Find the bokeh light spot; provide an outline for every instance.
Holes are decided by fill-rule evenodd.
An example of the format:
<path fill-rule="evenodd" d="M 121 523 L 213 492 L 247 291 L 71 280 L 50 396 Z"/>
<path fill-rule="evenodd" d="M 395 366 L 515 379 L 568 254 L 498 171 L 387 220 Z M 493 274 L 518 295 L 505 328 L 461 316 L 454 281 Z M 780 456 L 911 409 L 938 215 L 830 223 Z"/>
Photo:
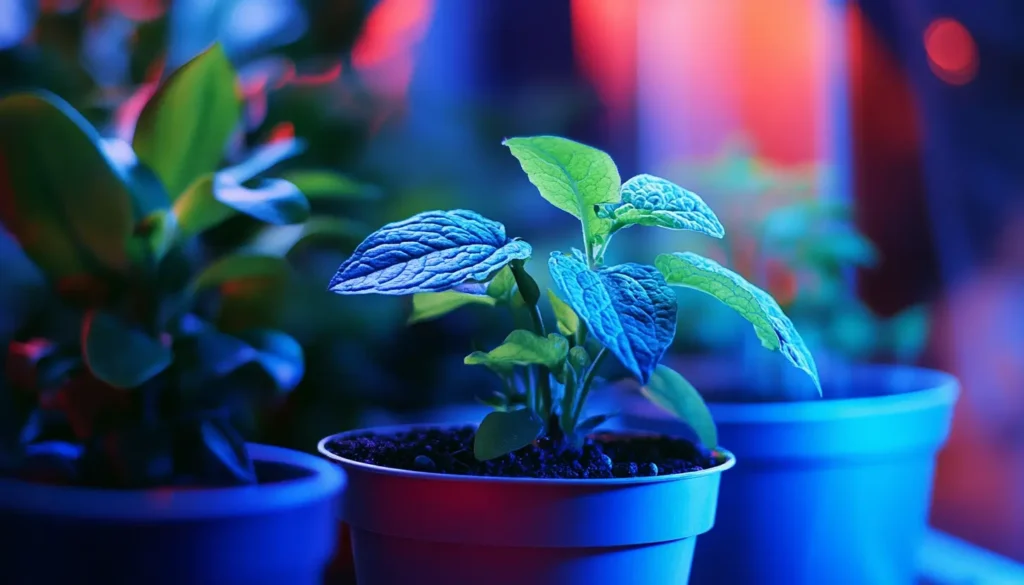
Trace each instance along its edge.
<path fill-rule="evenodd" d="M 955 19 L 943 17 L 933 20 L 924 32 L 924 44 L 930 66 L 935 75 L 945 82 L 955 85 L 962 85 L 971 81 L 976 75 L 979 61 L 977 47 L 969 31 Z"/>

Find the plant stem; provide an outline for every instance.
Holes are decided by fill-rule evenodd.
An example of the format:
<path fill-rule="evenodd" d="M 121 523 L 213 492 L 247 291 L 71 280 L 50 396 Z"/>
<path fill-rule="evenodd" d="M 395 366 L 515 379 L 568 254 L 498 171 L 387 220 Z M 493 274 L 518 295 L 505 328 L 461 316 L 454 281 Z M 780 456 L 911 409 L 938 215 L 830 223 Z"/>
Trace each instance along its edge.
<path fill-rule="evenodd" d="M 571 419 L 571 429 L 566 429 L 566 433 L 574 431 L 577 424 L 582 413 L 585 402 L 592 387 L 598 371 L 608 352 L 607 348 L 602 347 L 593 361 L 590 367 L 585 374 L 580 386 L 577 390 L 579 395 L 575 402 L 575 405 Z"/>
<path fill-rule="evenodd" d="M 541 312 L 538 305 L 539 297 L 536 284 L 525 270 L 523 262 L 512 262 L 510 267 L 530 316 L 534 333 L 543 338 L 546 334 Z M 550 384 L 550 374 L 547 368 L 537 366 L 531 369 L 532 384 L 529 384 L 529 390 L 528 402 L 545 421 L 549 418 L 552 406 L 552 396 Z M 534 294 L 523 294 L 523 290 L 534 290 Z"/>

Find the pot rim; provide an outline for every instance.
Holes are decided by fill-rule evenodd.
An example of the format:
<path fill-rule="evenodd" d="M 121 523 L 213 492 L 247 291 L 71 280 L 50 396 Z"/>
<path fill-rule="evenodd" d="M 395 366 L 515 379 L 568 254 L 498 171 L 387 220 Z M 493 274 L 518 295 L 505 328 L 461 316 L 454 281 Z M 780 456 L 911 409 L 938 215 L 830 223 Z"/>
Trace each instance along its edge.
<path fill-rule="evenodd" d="M 629 478 L 576 479 L 550 478 L 508 477 L 444 474 L 391 468 L 352 460 L 333 453 L 325 448 L 328 443 L 343 436 L 371 432 L 382 434 L 387 434 L 416 429 L 442 429 L 466 426 L 476 426 L 476 423 L 452 423 L 414 424 L 380 426 L 340 432 L 325 437 L 318 442 L 318 451 L 325 457 L 341 464 L 347 470 L 358 470 L 379 475 L 435 481 L 466 483 L 515 484 L 538 484 L 548 486 L 590 486 L 594 487 L 638 485 L 695 479 L 717 474 L 731 469 L 736 463 L 735 454 L 719 446 L 715 450 L 726 458 L 724 462 L 717 466 L 696 471 L 665 475 Z M 620 431 L 610 432 L 614 435 L 657 435 L 661 433 L 647 433 L 631 430 L 626 432 Z"/>
<path fill-rule="evenodd" d="M 156 521 L 185 521 L 227 517 L 260 515 L 299 507 L 320 499 L 333 497 L 345 484 L 344 474 L 335 466 L 314 455 L 279 447 L 248 442 L 247 449 L 254 462 L 293 467 L 310 472 L 300 477 L 253 485 L 191 489 L 155 488 L 136 490 L 121 490 L 44 484 L 15 479 L 0 479 L 0 511 L 36 515 L 147 522 Z"/>
<path fill-rule="evenodd" d="M 850 372 L 859 372 L 863 375 L 877 376 L 879 380 L 894 376 L 915 376 L 921 380 L 913 384 L 919 388 L 898 393 L 830 399 L 826 397 L 804 400 L 707 402 L 716 422 L 735 422 L 739 420 L 753 423 L 796 422 L 824 422 L 857 418 L 885 416 L 948 406 L 955 403 L 959 395 L 960 385 L 956 377 L 951 374 L 937 370 L 913 366 L 897 365 L 855 365 L 850 368 Z"/>

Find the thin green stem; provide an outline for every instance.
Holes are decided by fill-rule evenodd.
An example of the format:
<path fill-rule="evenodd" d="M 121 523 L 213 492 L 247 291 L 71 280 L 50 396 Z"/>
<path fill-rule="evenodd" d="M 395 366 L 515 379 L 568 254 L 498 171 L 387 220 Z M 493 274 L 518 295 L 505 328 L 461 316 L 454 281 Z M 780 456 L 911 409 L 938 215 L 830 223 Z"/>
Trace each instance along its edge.
<path fill-rule="evenodd" d="M 585 374 L 580 386 L 577 390 L 579 395 L 576 400 L 571 419 L 571 430 L 574 431 L 577 424 L 582 413 L 585 402 L 592 387 L 598 371 L 608 353 L 607 348 L 602 347 L 596 356 Z"/>

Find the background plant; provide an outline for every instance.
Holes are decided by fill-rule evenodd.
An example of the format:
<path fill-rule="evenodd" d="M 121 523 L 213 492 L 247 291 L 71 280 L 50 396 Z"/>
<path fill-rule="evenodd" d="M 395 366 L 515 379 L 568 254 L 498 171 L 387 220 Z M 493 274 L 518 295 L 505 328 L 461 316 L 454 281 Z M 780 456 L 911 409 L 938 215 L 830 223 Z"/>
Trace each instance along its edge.
<path fill-rule="evenodd" d="M 565 446 L 578 447 L 585 435 L 606 419 L 607 415 L 581 420 L 582 409 L 604 360 L 611 355 L 642 384 L 646 396 L 690 425 L 706 448 L 716 447 L 715 427 L 698 392 L 683 377 L 660 362 L 676 333 L 677 307 L 673 286 L 692 288 L 714 296 L 750 322 L 763 346 L 780 352 L 818 384 L 814 361 L 789 319 L 769 295 L 716 262 L 690 252 L 658 255 L 653 266 L 633 263 L 605 266 L 605 255 L 614 234 L 630 226 L 639 225 L 694 231 L 720 239 L 725 233 L 720 221 L 700 197 L 666 180 L 643 174 L 622 183 L 617 167 L 607 153 L 562 137 L 509 138 L 505 143 L 545 200 L 581 221 L 583 251 L 552 252 L 547 265 L 558 292 L 547 291 L 559 332 L 548 332 L 541 310 L 541 291 L 525 267 L 534 250 L 525 241 L 507 237 L 504 226 L 469 210 L 430 211 L 387 225 L 367 237 L 341 266 L 328 285 L 337 294 L 414 295 L 414 320 L 434 317 L 469 303 L 509 305 L 518 326 L 498 348 L 470 353 L 464 362 L 488 367 L 501 378 L 505 387 L 494 395 L 496 410 L 485 417 L 477 430 L 474 451 L 479 460 L 491 459 L 523 447 L 544 434 L 565 438 Z"/>
<path fill-rule="evenodd" d="M 873 244 L 855 228 L 852 207 L 842 202 L 820 196 L 814 184 L 828 171 L 822 167 L 778 168 L 756 157 L 749 146 L 737 141 L 729 146 L 713 161 L 690 161 L 670 169 L 671 176 L 685 177 L 710 194 L 709 201 L 727 210 L 721 220 L 734 237 L 710 242 L 685 239 L 674 239 L 713 257 L 726 259 L 744 277 L 769 291 L 793 320 L 814 352 L 844 361 L 913 361 L 921 353 L 927 337 L 928 317 L 925 306 L 915 306 L 887 319 L 876 314 L 858 298 L 853 283 L 854 271 L 874 267 L 880 258 Z M 703 299 L 693 297 L 681 303 L 680 315 L 692 325 L 680 339 L 680 352 L 720 351 L 749 345 L 738 321 Z M 763 359 L 754 349 L 742 352 L 751 369 L 751 383 L 758 386 L 757 393 L 780 397 L 801 397 L 801 391 L 780 392 L 790 386 L 780 379 L 777 363 Z"/>
<path fill-rule="evenodd" d="M 14 94 L 0 102 L 0 220 L 45 277 L 47 298 L 9 346 L 7 385 L 20 430 L 7 460 L 35 478 L 43 462 L 48 478 L 112 487 L 253 482 L 257 479 L 237 428 L 256 404 L 272 400 L 296 387 L 304 372 L 303 349 L 292 337 L 249 318 L 255 308 L 272 308 L 282 301 L 291 270 L 284 256 L 308 238 L 349 237 L 346 224 L 310 217 L 310 201 L 338 189 L 329 174 L 288 172 L 293 181 L 265 176 L 279 163 L 302 149 L 298 140 L 267 143 L 240 162 L 222 166 L 229 143 L 239 128 L 242 105 L 236 72 L 218 44 L 173 72 L 148 100 L 135 125 L 132 142 L 104 138 L 63 100 L 45 92 Z M 255 229 L 256 237 L 236 247 L 214 237 L 217 228 L 238 220 L 274 226 Z"/>

